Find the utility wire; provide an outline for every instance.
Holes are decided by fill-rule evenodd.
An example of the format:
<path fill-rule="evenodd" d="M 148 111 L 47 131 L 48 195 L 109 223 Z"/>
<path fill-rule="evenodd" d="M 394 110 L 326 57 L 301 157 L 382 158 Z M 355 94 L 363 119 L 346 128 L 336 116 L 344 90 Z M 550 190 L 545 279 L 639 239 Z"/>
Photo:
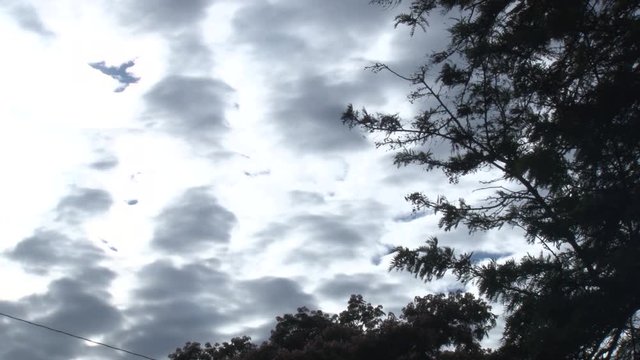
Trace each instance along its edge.
<path fill-rule="evenodd" d="M 123 352 L 139 357 L 150 360 L 157 360 L 157 359 L 141 354 L 137 353 L 121 348 L 100 342 L 96 341 L 61 330 L 50 327 L 23 319 L 10 315 L 0 312 L 0 315 L 21 322 L 55 332 L 89 342 L 98 345 L 106 347 L 114 350 Z"/>

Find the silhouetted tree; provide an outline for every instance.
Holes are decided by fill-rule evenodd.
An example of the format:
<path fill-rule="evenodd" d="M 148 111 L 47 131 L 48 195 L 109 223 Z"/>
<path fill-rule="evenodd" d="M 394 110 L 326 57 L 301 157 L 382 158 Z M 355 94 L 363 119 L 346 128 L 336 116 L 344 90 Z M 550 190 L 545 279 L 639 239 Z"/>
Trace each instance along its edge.
<path fill-rule="evenodd" d="M 298 350 L 304 348 L 307 343 L 312 339 L 317 337 L 327 328 L 332 326 L 336 321 L 336 316 L 324 313 L 319 310 L 311 311 L 305 307 L 297 308 L 297 314 L 286 314 L 281 317 L 276 318 L 277 323 L 275 329 L 271 331 L 270 342 L 277 347 L 288 350 Z"/>
<path fill-rule="evenodd" d="M 347 309 L 339 314 L 338 320 L 340 324 L 353 326 L 359 329 L 371 330 L 379 327 L 383 320 L 385 314 L 381 305 L 375 307 L 365 301 L 361 295 L 352 295 L 348 302 Z"/>
<path fill-rule="evenodd" d="M 199 342 L 188 342 L 181 348 L 176 349 L 176 351 L 168 356 L 171 360 L 234 360 L 239 359 L 250 351 L 257 347 L 251 342 L 251 338 L 247 336 L 232 338 L 230 342 L 216 343 L 213 345 L 207 342 L 203 348 Z"/>
<path fill-rule="evenodd" d="M 495 325 L 495 317 L 486 303 L 474 298 L 471 294 L 453 293 L 446 296 L 442 294 L 417 297 L 403 309 L 400 318 L 383 313 L 382 306 L 374 306 L 364 301 L 361 295 L 352 295 L 346 310 L 337 315 L 326 314 L 321 311 L 299 308 L 295 314 L 287 314 L 276 318 L 277 323 L 269 339 L 258 346 L 253 345 L 247 337 L 235 338 L 229 343 L 202 346 L 198 343 L 187 343 L 184 347 L 169 355 L 170 360 L 254 360 L 265 359 L 291 360 L 296 359 L 339 360 L 440 359 L 444 360 L 465 359 L 489 359 L 490 352 L 480 347 L 480 342 L 486 335 L 488 330 Z"/>
<path fill-rule="evenodd" d="M 454 17 L 448 47 L 434 51 L 427 63 L 412 74 L 401 74 L 384 64 L 374 64 L 372 71 L 388 71 L 416 86 L 408 98 L 425 106 L 413 120 L 406 120 L 395 114 L 374 114 L 349 106 L 343 115 L 344 123 L 385 135 L 378 145 L 398 150 L 395 161 L 399 165 L 415 165 L 445 173 L 454 185 L 460 177 L 491 169 L 496 178 L 479 186 L 488 194 L 484 200 L 473 203 L 414 193 L 406 197 L 418 209 L 431 209 L 441 214 L 440 226 L 449 231 L 463 223 L 471 232 L 498 229 L 506 225 L 522 229 L 529 243 L 543 246 L 542 253 L 502 262 L 473 263 L 469 254 L 460 254 L 431 238 L 426 245 L 417 249 L 398 248 L 391 268 L 408 271 L 428 281 L 450 272 L 464 282 L 474 282 L 488 299 L 504 301 L 507 311 L 503 353 L 515 358 L 546 358 L 611 359 L 629 349 L 631 319 L 640 307 L 640 2 L 636 0 L 412 0 L 407 12 L 398 16 L 395 23 L 428 30 L 427 20 L 437 9 Z M 374 0 L 389 7 L 401 0 Z M 450 151 L 433 151 L 444 143 Z"/>

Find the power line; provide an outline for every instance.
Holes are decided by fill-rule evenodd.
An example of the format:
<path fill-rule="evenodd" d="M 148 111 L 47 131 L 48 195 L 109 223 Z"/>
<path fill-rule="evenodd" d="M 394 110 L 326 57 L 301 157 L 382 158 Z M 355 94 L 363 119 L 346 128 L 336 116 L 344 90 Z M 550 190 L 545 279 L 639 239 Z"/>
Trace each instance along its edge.
<path fill-rule="evenodd" d="M 157 359 L 141 354 L 134 352 L 121 348 L 93 340 L 80 336 L 61 330 L 57 329 L 44 325 L 33 322 L 10 315 L 0 312 L 0 315 L 11 319 L 42 328 L 68 336 L 72 337 L 105 347 L 118 351 L 124 352 L 128 354 L 143 358 L 150 360 L 157 360 Z"/>

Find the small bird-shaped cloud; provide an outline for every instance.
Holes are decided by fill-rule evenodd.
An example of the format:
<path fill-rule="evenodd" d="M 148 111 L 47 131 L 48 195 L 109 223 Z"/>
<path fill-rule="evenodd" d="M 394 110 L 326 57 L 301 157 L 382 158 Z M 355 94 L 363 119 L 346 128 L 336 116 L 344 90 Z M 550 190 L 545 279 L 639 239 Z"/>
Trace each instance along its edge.
<path fill-rule="evenodd" d="M 125 90 L 130 84 L 137 83 L 140 79 L 127 71 L 127 69 L 135 65 L 134 59 L 117 66 L 107 66 L 105 61 L 90 63 L 89 64 L 92 68 L 96 69 L 109 76 L 117 80 L 121 85 L 113 91 L 117 92 L 121 92 Z"/>

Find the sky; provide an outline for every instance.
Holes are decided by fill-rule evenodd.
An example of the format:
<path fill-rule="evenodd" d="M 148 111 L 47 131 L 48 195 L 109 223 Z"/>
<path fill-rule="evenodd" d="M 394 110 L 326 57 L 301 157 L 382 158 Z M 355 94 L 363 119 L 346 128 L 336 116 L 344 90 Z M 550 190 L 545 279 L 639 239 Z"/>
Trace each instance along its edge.
<path fill-rule="evenodd" d="M 471 235 L 463 228 L 446 233 L 438 228 L 438 214 L 415 212 L 403 197 L 412 192 L 478 199 L 478 181 L 492 174 L 477 174 L 452 185 L 442 175 L 414 167 L 396 168 L 392 152 L 374 145 L 379 136 L 344 127 L 339 118 L 349 103 L 375 111 L 391 111 L 409 118 L 426 105 L 407 101 L 410 85 L 389 74 L 366 71 L 364 67 L 383 61 L 406 75 L 446 42 L 446 18 L 433 18 L 429 31 L 411 36 L 408 28 L 394 28 L 393 17 L 403 9 L 374 6 L 367 0 L 187 0 L 95 0 L 0 0 L 0 39 L 5 46 L 0 74 L 0 164 L 3 176 L 0 185 L 0 266 L 3 276 L 0 298 L 1 312 L 160 359 L 187 341 L 224 341 L 239 335 L 250 335 L 257 342 L 266 339 L 278 316 L 302 306 L 336 313 L 345 308 L 350 294 L 362 294 L 366 300 L 396 313 L 415 296 L 466 288 L 449 277 L 426 285 L 407 273 L 388 271 L 391 246 L 419 246 L 430 236 L 438 236 L 441 244 L 476 253 L 475 259 L 498 258 L 524 252 L 521 237 L 510 229 Z M 86 360 L 131 359 L 135 357 L 0 317 L 0 358 L 24 360 Z M 487 344 L 496 344 L 500 335 L 493 334 Z"/>

